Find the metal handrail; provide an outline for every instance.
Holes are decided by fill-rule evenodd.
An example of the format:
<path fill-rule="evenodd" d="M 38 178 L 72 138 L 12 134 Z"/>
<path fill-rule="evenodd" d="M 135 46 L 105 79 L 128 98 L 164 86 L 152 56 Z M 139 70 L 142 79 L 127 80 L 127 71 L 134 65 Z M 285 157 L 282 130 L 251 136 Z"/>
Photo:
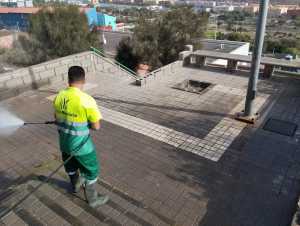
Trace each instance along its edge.
<path fill-rule="evenodd" d="M 108 57 L 104 52 L 94 47 L 90 47 L 93 52 L 99 56 L 103 58 L 112 64 L 114 64 L 120 67 L 120 69 L 125 71 L 132 76 L 137 80 L 142 81 L 143 79 L 146 83 L 147 78 L 151 76 L 152 76 L 158 72 L 165 70 L 166 68 L 170 66 L 170 64 L 168 65 L 166 65 L 153 71 L 149 72 L 145 75 L 144 76 L 140 76 L 134 71 L 117 61 Z"/>
<path fill-rule="evenodd" d="M 111 63 L 116 65 L 120 67 L 120 69 L 125 70 L 125 71 L 136 79 L 141 79 L 141 77 L 134 71 L 117 61 L 108 57 L 104 52 L 94 47 L 90 47 L 93 52 L 98 55 L 104 58 Z"/>

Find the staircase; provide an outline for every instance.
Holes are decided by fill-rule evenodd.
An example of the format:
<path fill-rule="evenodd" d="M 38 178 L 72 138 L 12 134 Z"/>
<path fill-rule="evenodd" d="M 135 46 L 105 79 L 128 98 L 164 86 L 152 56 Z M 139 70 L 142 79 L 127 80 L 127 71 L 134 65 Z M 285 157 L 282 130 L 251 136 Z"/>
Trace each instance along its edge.
<path fill-rule="evenodd" d="M 76 195 L 72 194 L 68 191 L 69 185 L 66 174 L 61 169 L 53 178 L 30 196 L 16 208 L 0 219 L 0 226 L 32 225 L 36 226 L 45 225 L 74 225 L 78 226 L 85 225 L 106 225 L 119 226 L 124 225 L 128 226 L 135 225 L 153 226 L 162 225 L 175 225 L 174 221 L 165 217 L 153 209 L 146 206 L 141 198 L 133 197 L 121 190 L 102 180 L 97 182 L 97 189 L 99 193 L 110 195 L 110 200 L 107 204 L 94 209 L 88 206 L 84 198 L 83 191 Z M 45 164 L 36 169 L 32 175 L 22 179 L 22 183 L 8 189 L 0 198 L 0 214 L 12 206 L 29 193 L 51 172 L 60 164 L 57 160 L 52 162 Z"/>
<path fill-rule="evenodd" d="M 134 71 L 117 61 L 111 58 L 106 54 L 102 51 L 93 47 L 90 48 L 96 58 L 94 59 L 95 63 L 96 70 L 99 71 L 107 70 L 108 69 L 107 73 L 108 72 L 113 75 L 117 74 L 128 77 L 128 79 L 134 79 L 136 83 L 136 85 L 141 85 L 143 78 L 141 77 Z"/>
<path fill-rule="evenodd" d="M 122 73 L 120 74 L 127 76 L 130 80 L 134 79 L 135 80 L 135 84 L 139 86 L 144 86 L 154 81 L 154 82 L 160 79 L 178 73 L 179 69 L 180 71 L 182 67 L 182 61 L 176 61 L 160 68 L 150 72 L 147 74 L 143 76 L 138 75 L 136 72 L 128 68 L 124 65 L 117 61 L 113 59 L 112 59 L 102 51 L 93 47 L 91 47 L 91 51 L 93 52 L 96 57 L 96 64 L 103 65 L 103 62 L 105 62 L 112 67 L 105 67 L 110 69 L 109 73 L 113 75 Z M 96 67 L 98 71 L 102 70 L 101 66 Z"/>

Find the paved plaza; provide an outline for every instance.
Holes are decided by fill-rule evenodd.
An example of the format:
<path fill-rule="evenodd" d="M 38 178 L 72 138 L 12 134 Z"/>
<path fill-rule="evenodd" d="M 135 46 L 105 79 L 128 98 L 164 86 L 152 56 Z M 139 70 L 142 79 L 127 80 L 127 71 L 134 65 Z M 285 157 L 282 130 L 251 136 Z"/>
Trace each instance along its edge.
<path fill-rule="evenodd" d="M 250 125 L 234 120 L 235 114 L 243 110 L 248 79 L 248 73 L 239 71 L 233 74 L 225 73 L 223 68 L 211 68 L 197 69 L 178 66 L 170 73 L 158 75 L 142 87 L 137 86 L 127 77 L 117 77 L 112 74 L 93 72 L 88 75 L 86 91 L 95 98 L 103 115 L 102 129 L 92 134 L 101 164 L 101 180 L 98 184 L 99 191 L 111 195 L 111 201 L 105 206 L 92 211 L 79 197 L 74 197 L 67 192 L 67 180 L 63 171 L 56 174 L 50 182 L 24 202 L 20 211 L 12 211 L 1 223 L 5 225 L 101 225 L 170 225 L 187 226 L 191 225 L 204 226 L 282 226 L 289 225 L 296 207 L 299 192 L 300 152 L 299 146 L 300 130 L 296 130 L 294 136 L 286 136 L 263 129 L 265 122 L 272 118 L 300 125 L 300 82 L 298 78 L 276 73 L 272 78 L 259 81 L 257 100 L 254 107 L 259 114 L 259 119 L 256 124 Z M 10 136 L 0 138 L 0 191 L 1 209 L 7 208 L 34 188 L 42 176 L 47 176 L 60 162 L 57 133 L 54 126 L 39 125 L 23 127 Z M 66 85 L 61 82 L 57 82 L 3 101 L 1 104 L 25 121 L 41 121 L 53 119 L 52 101 L 56 93 Z M 213 84 L 201 94 L 175 89 L 175 85 L 187 79 Z M 15 188 L 14 198 L 9 198 L 8 186 Z M 75 210 L 70 214 L 69 209 Z"/>

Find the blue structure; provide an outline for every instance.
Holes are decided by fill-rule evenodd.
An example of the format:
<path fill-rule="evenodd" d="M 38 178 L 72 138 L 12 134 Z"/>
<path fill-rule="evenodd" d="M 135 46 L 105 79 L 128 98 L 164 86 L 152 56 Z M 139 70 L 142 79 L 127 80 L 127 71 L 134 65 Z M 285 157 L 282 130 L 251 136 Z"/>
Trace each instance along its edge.
<path fill-rule="evenodd" d="M 86 11 L 85 12 L 88 19 L 88 22 L 90 27 L 95 26 L 102 28 L 100 27 L 111 27 L 113 32 L 115 29 L 116 31 L 116 17 L 111 16 L 106 14 L 100 13 L 96 11 L 96 8 L 91 8 Z"/>
<path fill-rule="evenodd" d="M 0 7 L 0 29 L 2 28 L 11 29 L 25 31 L 28 29 L 29 23 L 29 16 L 35 13 L 40 9 L 36 8 L 16 8 L 4 7 Z M 116 17 L 110 16 L 106 14 L 100 13 L 96 11 L 96 8 L 81 8 L 82 12 L 84 12 L 87 17 L 89 26 L 92 28 L 96 26 L 97 29 L 102 29 L 115 31 L 116 27 Z"/>
<path fill-rule="evenodd" d="M 116 29 L 116 17 L 111 16 L 106 14 L 101 13 L 97 13 L 99 27 L 100 26 L 106 27 L 111 26 L 113 31 L 117 30 Z"/>
<path fill-rule="evenodd" d="M 25 31 L 28 29 L 29 23 L 29 18 L 30 14 L 26 13 L 0 13 L 0 28 L 11 29 Z"/>
<path fill-rule="evenodd" d="M 95 26 L 99 26 L 97 25 L 98 23 L 98 21 L 96 8 L 90 8 L 86 10 L 85 9 L 85 13 L 87 17 L 89 26 L 91 27 Z"/>

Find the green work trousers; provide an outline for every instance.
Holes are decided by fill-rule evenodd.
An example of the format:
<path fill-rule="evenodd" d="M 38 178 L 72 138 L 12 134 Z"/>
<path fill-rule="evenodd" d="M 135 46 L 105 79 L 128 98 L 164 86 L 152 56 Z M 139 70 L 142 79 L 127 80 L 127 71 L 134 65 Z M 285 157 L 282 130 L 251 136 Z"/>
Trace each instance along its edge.
<path fill-rule="evenodd" d="M 69 174 L 71 174 L 78 171 L 79 170 L 81 174 L 86 180 L 90 181 L 94 180 L 98 177 L 100 170 L 100 165 L 98 161 L 97 156 L 95 151 L 93 151 L 88 154 L 84 155 L 74 156 L 67 162 L 65 163 L 64 168 L 65 166 L 65 171 Z M 62 152 L 62 158 L 64 162 L 71 156 L 68 153 Z"/>

